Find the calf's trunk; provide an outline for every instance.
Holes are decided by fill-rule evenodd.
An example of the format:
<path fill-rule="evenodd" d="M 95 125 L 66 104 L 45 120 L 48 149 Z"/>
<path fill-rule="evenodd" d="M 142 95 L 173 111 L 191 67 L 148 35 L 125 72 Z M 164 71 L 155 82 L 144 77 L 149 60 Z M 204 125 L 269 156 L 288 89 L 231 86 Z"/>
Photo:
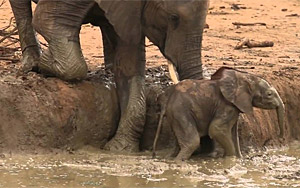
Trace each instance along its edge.
<path fill-rule="evenodd" d="M 284 120 L 285 112 L 284 105 L 281 99 L 278 106 L 276 109 L 278 121 L 280 130 L 280 135 L 279 135 L 282 139 L 284 136 Z"/>

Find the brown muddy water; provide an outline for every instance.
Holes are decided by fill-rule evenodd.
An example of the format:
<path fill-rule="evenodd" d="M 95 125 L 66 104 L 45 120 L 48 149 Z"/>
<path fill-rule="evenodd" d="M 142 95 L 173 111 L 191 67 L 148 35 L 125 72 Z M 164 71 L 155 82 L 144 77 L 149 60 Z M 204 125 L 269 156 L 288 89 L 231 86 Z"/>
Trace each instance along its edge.
<path fill-rule="evenodd" d="M 47 155 L 21 155 L 3 156 L 0 160 L 0 187 L 300 187 L 300 142 L 294 142 L 288 147 L 277 149 L 269 149 L 259 152 L 251 152 L 242 159 L 226 158 L 206 158 L 194 157 L 186 162 L 175 162 L 171 160 L 159 159 L 152 159 L 150 153 L 142 153 L 138 155 L 131 155 L 111 154 L 90 148 L 86 148 L 71 154 L 63 153 Z"/>

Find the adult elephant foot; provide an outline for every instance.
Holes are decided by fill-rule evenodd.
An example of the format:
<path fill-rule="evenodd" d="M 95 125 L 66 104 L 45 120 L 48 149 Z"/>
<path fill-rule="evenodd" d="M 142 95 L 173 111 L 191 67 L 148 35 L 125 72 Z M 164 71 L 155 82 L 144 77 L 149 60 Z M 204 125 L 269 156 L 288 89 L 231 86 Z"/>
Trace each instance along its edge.
<path fill-rule="evenodd" d="M 124 88 L 124 82 L 119 85 L 118 90 L 121 108 L 121 117 L 118 129 L 114 137 L 105 145 L 104 149 L 112 151 L 116 151 L 139 152 L 139 142 L 141 134 L 142 134 L 145 122 L 146 107 L 145 94 L 145 89 L 144 78 L 141 76 L 134 76 L 128 83 L 128 88 L 129 94 L 128 98 L 123 94 L 125 93 Z"/>
<path fill-rule="evenodd" d="M 26 48 L 22 55 L 23 56 L 21 60 L 22 64 L 18 72 L 18 74 L 27 73 L 31 71 L 38 72 L 38 65 L 40 61 L 41 52 L 39 47 L 37 46 L 32 46 L 34 47 L 30 47 Z"/>

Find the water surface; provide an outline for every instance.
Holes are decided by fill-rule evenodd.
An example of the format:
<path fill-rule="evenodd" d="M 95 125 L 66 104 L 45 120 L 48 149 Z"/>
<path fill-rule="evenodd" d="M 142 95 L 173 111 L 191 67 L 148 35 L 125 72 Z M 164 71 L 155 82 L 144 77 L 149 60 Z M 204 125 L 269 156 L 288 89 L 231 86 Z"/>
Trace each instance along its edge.
<path fill-rule="evenodd" d="M 190 161 L 177 163 L 171 160 L 159 159 L 152 159 L 150 153 L 142 153 L 138 155 L 127 155 L 104 153 L 98 150 L 88 149 L 78 151 L 73 154 L 29 155 L 12 155 L 12 157 L 6 156 L 0 160 L 0 187 L 300 187 L 300 142 L 293 142 L 289 147 L 278 149 L 270 149 L 260 152 L 253 152 L 242 159 L 226 158 L 207 158 L 193 157 Z"/>

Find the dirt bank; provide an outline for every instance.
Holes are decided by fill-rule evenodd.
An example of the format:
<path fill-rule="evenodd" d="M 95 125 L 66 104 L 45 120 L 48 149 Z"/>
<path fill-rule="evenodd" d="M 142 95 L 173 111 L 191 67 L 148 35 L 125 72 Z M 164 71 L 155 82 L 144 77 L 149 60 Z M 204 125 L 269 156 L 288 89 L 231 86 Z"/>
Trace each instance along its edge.
<path fill-rule="evenodd" d="M 0 84 L 1 88 L 0 97 L 0 106 L 1 104 L 0 117 L 1 126 L 0 133 L 0 147 L 5 151 L 14 150 L 21 151 L 27 150 L 36 152 L 41 149 L 50 150 L 54 148 L 68 148 L 75 149 L 85 145 L 90 145 L 101 148 L 115 129 L 119 116 L 119 112 L 113 86 L 106 88 L 110 85 L 99 80 L 100 77 L 106 77 L 106 81 L 111 79 L 104 70 L 96 75 L 91 73 L 88 81 L 77 83 L 67 83 L 55 78 L 45 78 L 34 73 L 25 76 L 17 77 L 13 73 L 0 75 Z M 243 114 L 239 121 L 240 129 L 240 139 L 243 150 L 246 151 L 250 148 L 244 146 L 261 148 L 262 146 L 273 145 L 279 145 L 279 141 L 277 136 L 278 128 L 277 117 L 275 111 L 255 109 L 254 114 Z M 299 125 L 299 120 L 296 114 L 300 107 L 300 101 L 296 100 L 300 94 L 299 87 L 297 83 L 275 76 L 265 78 L 277 88 L 286 106 L 287 112 L 286 114 L 285 143 L 292 139 L 299 139 L 300 132 Z M 157 99 L 162 90 L 161 85 L 147 84 L 147 112 L 145 130 L 142 138 L 141 149 L 151 149 L 158 121 L 160 110 Z M 174 140 L 172 134 L 168 125 L 164 125 L 163 132 L 159 144 L 161 149 L 172 146 Z M 152 69 L 146 73 L 148 78 L 154 78 L 154 73 L 159 72 L 163 75 L 155 78 L 156 82 L 163 83 L 162 85 L 166 87 L 170 81 L 163 68 Z"/>
<path fill-rule="evenodd" d="M 56 148 L 69 148 L 76 149 L 83 145 L 92 145 L 100 148 L 114 132 L 116 130 L 119 114 L 117 99 L 114 90 L 109 88 L 102 83 L 84 81 L 79 83 L 70 84 L 54 78 L 45 79 L 35 74 L 31 74 L 23 77 L 16 77 L 12 75 L 2 75 L 0 78 L 0 126 L 0 151 L 6 152 L 11 151 L 16 151 L 37 152 L 45 150 L 49 151 Z"/>

